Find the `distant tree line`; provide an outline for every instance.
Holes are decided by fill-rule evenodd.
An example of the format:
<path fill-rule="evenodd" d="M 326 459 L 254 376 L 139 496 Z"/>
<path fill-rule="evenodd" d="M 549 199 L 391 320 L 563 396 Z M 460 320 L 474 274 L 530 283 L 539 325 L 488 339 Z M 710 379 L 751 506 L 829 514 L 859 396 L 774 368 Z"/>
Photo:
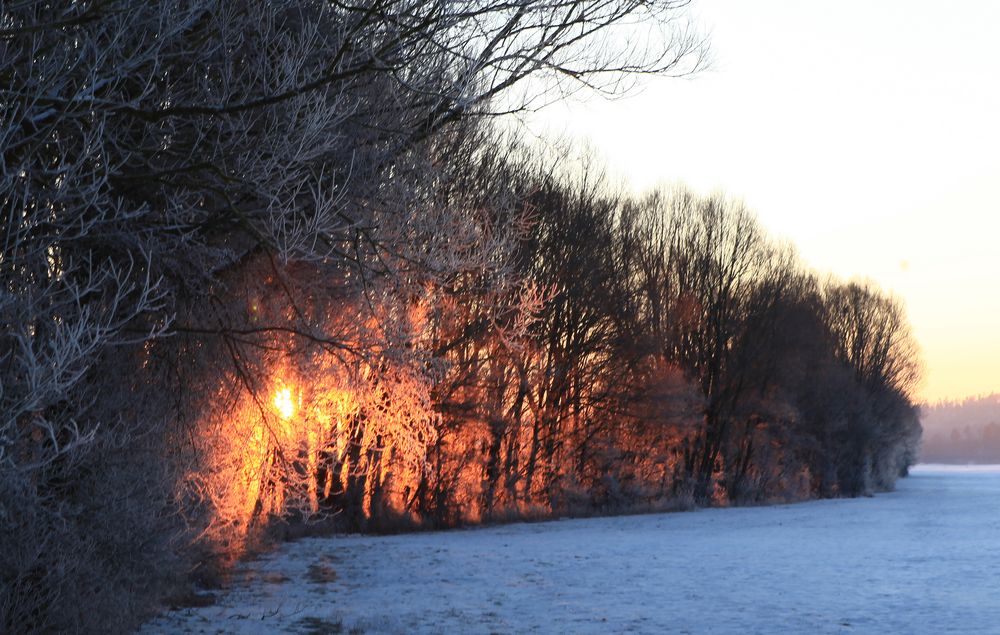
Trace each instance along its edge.
<path fill-rule="evenodd" d="M 924 462 L 963 464 L 971 463 L 986 464 L 1000 464 L 1000 395 L 993 394 L 978 397 L 921 405 L 921 416 L 924 433 L 919 459 Z"/>
<path fill-rule="evenodd" d="M 910 394 L 919 367 L 901 306 L 870 284 L 822 280 L 802 267 L 789 247 L 773 241 L 740 202 L 678 190 L 626 197 L 573 153 L 527 147 L 492 122 L 579 88 L 619 93 L 637 73 L 686 74 L 702 68 L 707 48 L 684 19 L 684 1 L 451 2 L 302 0 L 26 2 L 0 5 L 0 632 L 124 632 L 186 587 L 277 533 L 313 527 L 390 530 L 564 514 L 605 513 L 858 494 L 889 488 L 912 461 L 920 431 Z"/>

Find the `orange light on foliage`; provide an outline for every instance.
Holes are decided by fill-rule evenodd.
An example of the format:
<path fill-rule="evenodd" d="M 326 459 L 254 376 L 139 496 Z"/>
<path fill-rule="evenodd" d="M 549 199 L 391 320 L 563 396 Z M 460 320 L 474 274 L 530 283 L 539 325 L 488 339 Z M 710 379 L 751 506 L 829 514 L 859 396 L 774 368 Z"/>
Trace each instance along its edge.
<path fill-rule="evenodd" d="M 277 390 L 273 402 L 274 406 L 282 418 L 286 420 L 290 419 L 295 413 L 295 406 L 290 388 L 282 388 Z"/>

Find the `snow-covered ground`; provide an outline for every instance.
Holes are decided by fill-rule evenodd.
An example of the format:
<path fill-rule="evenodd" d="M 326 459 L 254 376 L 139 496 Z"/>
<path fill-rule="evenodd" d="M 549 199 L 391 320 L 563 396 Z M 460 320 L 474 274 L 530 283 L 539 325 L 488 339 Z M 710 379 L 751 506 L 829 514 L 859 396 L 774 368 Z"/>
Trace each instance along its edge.
<path fill-rule="evenodd" d="M 862 499 L 821 501 L 785 506 L 702 510 L 697 512 L 559 521 L 386 537 L 356 536 L 301 540 L 242 568 L 238 583 L 213 606 L 172 612 L 147 625 L 143 633 L 618 633 L 765 634 L 876 633 L 895 634 L 1000 633 L 1000 468 L 954 468 L 922 465 L 892 493 Z"/>

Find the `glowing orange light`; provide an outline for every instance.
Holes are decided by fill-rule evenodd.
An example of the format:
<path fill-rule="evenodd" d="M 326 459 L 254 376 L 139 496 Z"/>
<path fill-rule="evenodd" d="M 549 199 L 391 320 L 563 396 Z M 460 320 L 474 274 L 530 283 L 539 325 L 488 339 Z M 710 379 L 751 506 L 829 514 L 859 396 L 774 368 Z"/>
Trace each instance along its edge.
<path fill-rule="evenodd" d="M 273 403 L 278 412 L 283 419 L 289 419 L 295 414 L 295 406 L 292 398 L 291 389 L 287 388 L 281 388 L 276 392 Z"/>

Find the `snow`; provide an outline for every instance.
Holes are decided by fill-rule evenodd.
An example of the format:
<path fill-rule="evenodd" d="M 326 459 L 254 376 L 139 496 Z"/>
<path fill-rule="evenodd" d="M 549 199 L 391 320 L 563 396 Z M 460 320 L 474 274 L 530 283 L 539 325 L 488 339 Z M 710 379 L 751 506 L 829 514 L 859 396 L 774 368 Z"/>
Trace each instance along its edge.
<path fill-rule="evenodd" d="M 895 492 L 869 498 L 819 501 L 783 506 L 700 510 L 696 512 L 570 520 L 383 537 L 357 536 L 306 539 L 286 546 L 239 569 L 238 582 L 212 606 L 171 612 L 146 625 L 142 633 L 668 633 L 714 634 L 849 633 L 1000 633 L 1000 466 L 965 468 L 919 465 Z"/>

